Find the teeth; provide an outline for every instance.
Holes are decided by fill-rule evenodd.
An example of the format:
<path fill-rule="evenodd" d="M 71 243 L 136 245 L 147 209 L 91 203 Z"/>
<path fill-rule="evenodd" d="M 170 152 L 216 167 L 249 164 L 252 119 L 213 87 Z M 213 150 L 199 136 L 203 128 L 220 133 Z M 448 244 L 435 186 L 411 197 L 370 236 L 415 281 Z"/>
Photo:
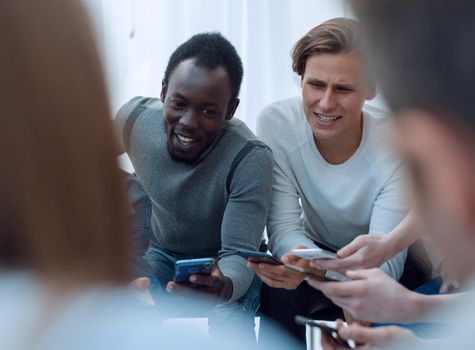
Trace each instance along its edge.
<path fill-rule="evenodd" d="M 195 142 L 196 140 L 192 138 L 190 138 L 177 134 L 176 135 L 180 142 L 187 144 L 190 144 Z"/>
<path fill-rule="evenodd" d="M 321 114 L 317 114 L 318 119 L 323 122 L 327 123 L 332 122 L 338 119 L 340 117 L 336 117 L 326 116 Z"/>

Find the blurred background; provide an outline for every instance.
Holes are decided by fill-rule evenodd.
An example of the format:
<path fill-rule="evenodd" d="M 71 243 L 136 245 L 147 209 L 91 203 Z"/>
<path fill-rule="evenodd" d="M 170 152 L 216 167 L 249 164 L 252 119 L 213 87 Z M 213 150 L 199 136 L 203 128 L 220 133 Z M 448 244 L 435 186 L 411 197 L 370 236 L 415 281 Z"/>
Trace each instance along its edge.
<path fill-rule="evenodd" d="M 159 96 L 163 75 L 169 57 L 176 47 L 196 33 L 207 31 L 219 31 L 233 43 L 241 57 L 244 67 L 244 78 L 240 96 L 241 103 L 235 116 L 243 120 L 254 132 L 258 113 L 262 108 L 271 102 L 300 94 L 298 76 L 292 72 L 290 53 L 293 44 L 310 29 L 328 19 L 343 16 L 353 17 L 347 4 L 342 0 L 84 0 L 89 9 L 96 29 L 108 81 L 113 113 L 133 96 Z M 380 106 L 385 105 L 379 96 L 371 103 Z M 131 166 L 124 161 L 126 169 L 131 170 Z"/>

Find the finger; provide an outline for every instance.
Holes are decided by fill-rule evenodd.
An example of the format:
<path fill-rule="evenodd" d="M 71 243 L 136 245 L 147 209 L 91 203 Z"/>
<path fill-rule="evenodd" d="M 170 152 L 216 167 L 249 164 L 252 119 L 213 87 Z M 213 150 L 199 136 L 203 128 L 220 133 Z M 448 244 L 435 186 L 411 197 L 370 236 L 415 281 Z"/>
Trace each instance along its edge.
<path fill-rule="evenodd" d="M 264 266 L 258 266 L 261 265 L 269 265 L 267 264 L 253 264 L 255 267 L 252 268 L 255 272 L 262 280 L 266 279 L 267 280 L 271 280 L 277 282 L 283 282 L 286 280 L 285 279 L 282 274 L 276 274 L 271 272 Z"/>
<path fill-rule="evenodd" d="M 167 292 L 171 293 L 175 293 L 185 295 L 191 295 L 194 293 L 191 287 L 186 285 L 173 282 L 168 282 L 166 288 Z"/>
<path fill-rule="evenodd" d="M 318 290 L 322 290 L 321 289 L 322 284 L 327 283 L 327 282 L 324 282 L 321 281 L 311 276 L 309 276 L 306 280 L 309 285 Z M 329 283 L 331 283 L 332 282 L 328 282 Z"/>
<path fill-rule="evenodd" d="M 311 265 L 320 269 L 336 271 L 341 270 L 345 270 L 356 267 L 359 262 L 357 257 L 351 256 L 343 259 L 316 259 L 312 260 Z"/>
<path fill-rule="evenodd" d="M 274 273 L 274 272 L 261 269 L 259 269 L 259 273 L 264 276 L 270 279 L 272 279 L 278 281 L 285 281 L 292 278 L 285 274 Z"/>
<path fill-rule="evenodd" d="M 360 298 L 367 294 L 368 288 L 366 281 L 356 281 L 334 282 L 320 282 L 310 277 L 308 281 L 312 283 L 311 285 L 315 288 L 319 290 L 329 298 L 332 299 L 346 297 L 356 298 Z"/>
<path fill-rule="evenodd" d="M 284 264 L 293 264 L 297 263 L 300 259 L 300 258 L 290 253 L 286 253 L 288 254 L 283 255 L 281 259 L 281 262 Z"/>
<path fill-rule="evenodd" d="M 285 281 L 282 281 L 269 278 L 265 276 L 262 276 L 261 279 L 263 282 L 264 283 L 270 287 L 275 288 L 285 288 L 286 284 L 285 285 Z"/>
<path fill-rule="evenodd" d="M 143 291 L 147 289 L 151 283 L 150 278 L 146 277 L 140 277 L 131 282 L 131 286 L 137 289 L 138 290 Z"/>
<path fill-rule="evenodd" d="M 275 276 L 273 277 L 278 278 L 281 276 L 285 276 L 288 272 L 293 272 L 282 266 L 278 266 L 270 264 L 266 264 L 262 263 L 258 265 L 258 270 L 263 272 L 270 276 Z"/>
<path fill-rule="evenodd" d="M 246 266 L 250 268 L 256 268 L 258 264 L 250 261 L 251 260 L 247 260 Z"/>
<path fill-rule="evenodd" d="M 366 280 L 370 278 L 370 276 L 372 276 L 382 274 L 386 275 L 385 273 L 378 268 L 374 268 L 370 269 L 367 269 L 349 270 L 345 272 L 345 275 L 352 280 Z"/>
<path fill-rule="evenodd" d="M 343 327 L 338 330 L 338 335 L 342 338 L 346 340 L 351 339 L 360 344 L 370 344 L 375 345 L 388 343 L 392 338 L 393 329 L 392 331 L 393 326 L 389 327 L 369 328 L 371 327 L 362 326 L 356 323 L 347 327 Z M 399 328 L 398 326 L 393 328 Z"/>
<path fill-rule="evenodd" d="M 248 262 L 247 265 L 247 267 L 254 271 L 260 278 L 263 275 L 269 276 L 274 275 L 271 271 L 272 271 L 272 268 L 274 265 L 260 263 L 256 263 Z M 275 274 L 277 276 L 281 274 Z M 267 267 L 270 266 L 270 268 Z"/>
<path fill-rule="evenodd" d="M 221 279 L 224 277 L 217 265 L 218 264 L 214 264 L 211 275 L 212 276 L 216 278 Z"/>
<path fill-rule="evenodd" d="M 278 285 L 280 288 L 293 289 L 303 281 L 304 277 L 301 273 L 291 271 L 283 266 L 278 266 L 267 264 L 261 264 L 256 272 L 261 279 L 265 276 L 266 278 L 274 281 L 273 285 Z"/>
<path fill-rule="evenodd" d="M 443 282 L 439 290 L 439 293 L 447 293 L 450 289 L 450 284 L 445 282 Z"/>
<path fill-rule="evenodd" d="M 346 325 L 344 321 L 345 320 L 343 320 L 339 318 L 338 320 L 337 318 L 336 322 L 335 320 L 336 326 L 337 329 L 342 327 L 346 327 Z"/>
<path fill-rule="evenodd" d="M 338 349 L 337 345 L 331 336 L 322 332 L 321 335 L 321 343 L 322 349 L 327 350 L 336 350 Z"/>
<path fill-rule="evenodd" d="M 452 280 L 450 284 L 452 288 L 450 289 L 458 288 L 462 287 L 461 286 L 460 282 L 457 280 Z"/>
<path fill-rule="evenodd" d="M 353 288 L 349 288 L 346 286 L 340 286 L 340 284 L 348 282 L 322 282 L 312 277 L 307 278 L 307 282 L 314 288 L 321 291 L 325 296 L 333 301 L 339 298 L 347 297 L 352 296 L 352 292 Z"/>
<path fill-rule="evenodd" d="M 189 279 L 191 283 L 210 287 L 216 287 L 221 281 L 216 277 L 212 276 L 208 276 L 196 274 L 192 274 Z"/>
<path fill-rule="evenodd" d="M 215 296 L 215 293 L 213 289 L 207 286 L 194 285 L 174 283 L 175 282 L 169 282 L 167 285 L 167 292 L 183 296 L 184 297 L 195 298 L 199 298 L 202 300 L 208 299 Z"/>
<path fill-rule="evenodd" d="M 344 258 L 354 254 L 355 253 L 365 245 L 365 244 L 364 240 L 360 238 L 362 236 L 359 236 L 350 243 L 339 250 L 337 252 L 337 256 L 341 258 Z"/>
<path fill-rule="evenodd" d="M 246 265 L 248 268 L 256 272 L 257 272 L 258 268 L 258 266 L 259 264 L 251 262 L 252 261 L 248 261 Z"/>

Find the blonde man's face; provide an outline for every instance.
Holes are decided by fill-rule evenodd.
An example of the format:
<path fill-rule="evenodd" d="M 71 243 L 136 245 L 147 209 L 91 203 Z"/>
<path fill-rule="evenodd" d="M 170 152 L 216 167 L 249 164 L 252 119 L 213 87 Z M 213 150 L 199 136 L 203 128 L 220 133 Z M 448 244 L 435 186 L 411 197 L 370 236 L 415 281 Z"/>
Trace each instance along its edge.
<path fill-rule="evenodd" d="M 374 93 L 369 85 L 366 73 L 363 68 L 363 63 L 359 55 L 349 53 L 340 54 L 317 54 L 309 57 L 307 61 L 305 71 L 301 81 L 304 112 L 315 139 L 322 141 L 334 141 L 348 134 L 353 133 L 361 127 L 361 112 L 365 100 L 374 97 Z"/>

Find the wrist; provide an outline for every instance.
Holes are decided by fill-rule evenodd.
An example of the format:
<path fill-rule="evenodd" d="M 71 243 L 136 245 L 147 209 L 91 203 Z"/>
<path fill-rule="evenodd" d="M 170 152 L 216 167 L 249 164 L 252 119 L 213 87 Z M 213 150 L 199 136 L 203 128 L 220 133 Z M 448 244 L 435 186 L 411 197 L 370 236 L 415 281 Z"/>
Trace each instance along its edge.
<path fill-rule="evenodd" d="M 398 239 L 397 235 L 392 232 L 382 237 L 384 244 L 385 250 L 384 248 L 385 260 L 386 261 L 390 259 L 398 253 L 399 253 L 400 249 L 398 243 Z"/>
<path fill-rule="evenodd" d="M 428 303 L 427 296 L 422 294 L 417 293 L 412 291 L 408 291 L 409 294 L 407 299 L 408 303 L 406 304 L 407 308 L 407 312 L 405 313 L 405 317 L 398 322 L 412 323 L 416 321 L 425 313 L 430 310 L 430 303 Z"/>

